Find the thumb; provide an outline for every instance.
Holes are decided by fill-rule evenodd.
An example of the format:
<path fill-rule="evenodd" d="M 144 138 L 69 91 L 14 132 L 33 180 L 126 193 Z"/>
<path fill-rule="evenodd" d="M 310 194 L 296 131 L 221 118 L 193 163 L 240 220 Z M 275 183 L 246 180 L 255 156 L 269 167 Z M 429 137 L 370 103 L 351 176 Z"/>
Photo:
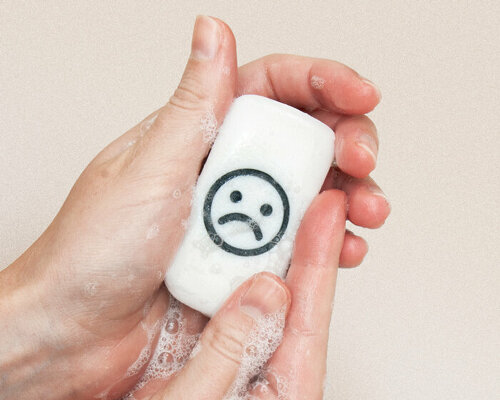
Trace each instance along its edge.
<path fill-rule="evenodd" d="M 191 358 L 177 376 L 170 381 L 167 390 L 159 397 L 165 399 L 180 398 L 215 400 L 223 398 L 239 375 L 243 353 L 255 350 L 245 347 L 248 343 L 249 335 L 259 327 L 259 322 L 273 314 L 286 313 L 290 304 L 290 295 L 288 289 L 280 278 L 272 274 L 264 272 L 256 275 L 238 288 L 214 317 L 210 321 L 203 332 L 198 345 L 198 352 L 194 351 Z M 252 363 L 253 370 L 262 366 L 256 364 L 260 361 L 263 365 L 267 359 L 257 360 Z M 259 354 L 261 358 L 268 357 L 272 354 Z M 284 323 L 285 314 L 281 314 Z M 251 378 L 243 375 L 242 379 Z M 254 374 L 258 371 L 247 371 Z"/>
<path fill-rule="evenodd" d="M 215 138 L 218 129 L 235 95 L 237 82 L 237 67 L 235 39 L 229 27 L 223 21 L 207 16 L 198 16 L 195 23 L 192 39 L 190 55 L 180 83 L 168 102 L 160 111 L 156 119 L 136 150 L 134 163 L 143 163 L 156 170 L 165 171 L 175 163 L 183 162 L 182 178 L 186 179 L 187 184 L 194 184 L 202 162 Z"/>

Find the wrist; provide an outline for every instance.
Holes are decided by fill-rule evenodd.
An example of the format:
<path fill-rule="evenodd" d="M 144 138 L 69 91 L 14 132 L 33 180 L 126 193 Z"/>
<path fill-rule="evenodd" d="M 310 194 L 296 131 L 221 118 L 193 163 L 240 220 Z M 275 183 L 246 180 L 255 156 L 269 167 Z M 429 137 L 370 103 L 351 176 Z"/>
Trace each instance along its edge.
<path fill-rule="evenodd" d="M 56 312 L 48 306 L 47 300 L 52 290 L 48 281 L 42 278 L 43 270 L 27 263 L 30 258 L 29 251 L 6 269 L 0 272 L 0 323 L 1 329 L 0 352 L 0 392 L 5 395 L 5 399 L 32 398 L 62 398 L 59 394 L 69 391 L 70 380 L 64 376 L 64 365 L 67 361 L 69 350 L 65 339 L 66 335 L 61 319 L 57 317 Z"/>

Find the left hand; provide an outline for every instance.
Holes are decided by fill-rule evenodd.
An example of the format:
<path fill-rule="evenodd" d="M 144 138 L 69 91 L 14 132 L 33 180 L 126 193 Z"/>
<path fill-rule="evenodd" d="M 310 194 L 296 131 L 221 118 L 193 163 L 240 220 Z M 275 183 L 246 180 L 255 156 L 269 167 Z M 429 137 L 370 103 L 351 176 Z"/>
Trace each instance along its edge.
<path fill-rule="evenodd" d="M 38 397 L 49 398 L 90 398 L 111 387 L 110 396 L 124 394 L 139 378 L 140 374 L 127 376 L 127 370 L 139 358 L 145 346 L 153 346 L 159 336 L 147 334 L 168 309 L 168 292 L 161 281 L 183 235 L 180 222 L 189 216 L 190 188 L 195 184 L 202 161 L 209 151 L 209 145 L 200 134 L 200 120 L 212 125 L 222 120 L 235 94 L 251 93 L 267 96 L 305 110 L 335 129 L 337 170 L 331 172 L 325 181 L 324 190 L 334 187 L 346 192 L 349 204 L 348 218 L 355 224 L 372 228 L 381 226 L 389 212 L 389 205 L 374 182 L 367 176 L 375 166 L 378 142 L 374 126 L 367 117 L 357 115 L 371 111 L 380 99 L 377 89 L 349 68 L 336 62 L 288 55 L 268 56 L 237 69 L 235 40 L 228 26 L 216 19 L 216 52 L 210 57 L 198 51 L 206 37 L 207 19 L 195 28 L 192 53 L 179 87 L 166 105 L 143 121 L 105 148 L 88 166 L 76 183 L 56 218 L 38 240 L 8 268 L 0 273 L 0 322 L 6 322 L 0 349 L 0 391 L 8 398 Z M 339 258 L 342 266 L 354 266 L 360 263 L 367 250 L 366 242 L 347 232 Z M 201 331 L 207 321 L 191 309 L 184 316 L 195 331 Z M 314 76 L 325 81 L 321 84 L 312 84 Z"/>

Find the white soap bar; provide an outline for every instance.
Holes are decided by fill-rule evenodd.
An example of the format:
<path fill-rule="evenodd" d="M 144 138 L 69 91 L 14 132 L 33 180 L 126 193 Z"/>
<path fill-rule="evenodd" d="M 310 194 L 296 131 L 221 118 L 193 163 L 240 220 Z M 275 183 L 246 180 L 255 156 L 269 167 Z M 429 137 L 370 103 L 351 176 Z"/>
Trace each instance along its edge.
<path fill-rule="evenodd" d="M 172 295 L 182 302 L 208 316 L 212 316 L 232 292 L 244 281 L 256 273 L 267 270 L 284 278 L 290 261 L 295 235 L 305 211 L 320 189 L 333 160 L 334 148 L 334 133 L 327 125 L 292 107 L 264 97 L 253 95 L 244 95 L 234 101 L 228 112 L 198 180 L 194 193 L 191 212 L 184 238 L 172 263 L 167 270 L 165 283 Z"/>

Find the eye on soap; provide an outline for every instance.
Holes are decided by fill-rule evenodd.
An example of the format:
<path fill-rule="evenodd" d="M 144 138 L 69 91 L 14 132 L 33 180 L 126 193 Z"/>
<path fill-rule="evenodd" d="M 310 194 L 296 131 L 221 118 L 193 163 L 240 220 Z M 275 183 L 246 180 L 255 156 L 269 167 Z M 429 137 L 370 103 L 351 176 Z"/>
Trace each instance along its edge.
<path fill-rule="evenodd" d="M 334 133 L 329 127 L 309 115 L 282 103 L 257 95 L 244 95 L 234 100 L 227 114 L 200 175 L 194 193 L 192 208 L 184 238 L 172 263 L 167 270 L 165 283 L 172 295 L 182 302 L 208 316 L 213 316 L 230 294 L 243 282 L 258 272 L 268 271 L 284 278 L 290 261 L 295 235 L 306 210 L 319 191 L 331 165 L 334 153 Z"/>

